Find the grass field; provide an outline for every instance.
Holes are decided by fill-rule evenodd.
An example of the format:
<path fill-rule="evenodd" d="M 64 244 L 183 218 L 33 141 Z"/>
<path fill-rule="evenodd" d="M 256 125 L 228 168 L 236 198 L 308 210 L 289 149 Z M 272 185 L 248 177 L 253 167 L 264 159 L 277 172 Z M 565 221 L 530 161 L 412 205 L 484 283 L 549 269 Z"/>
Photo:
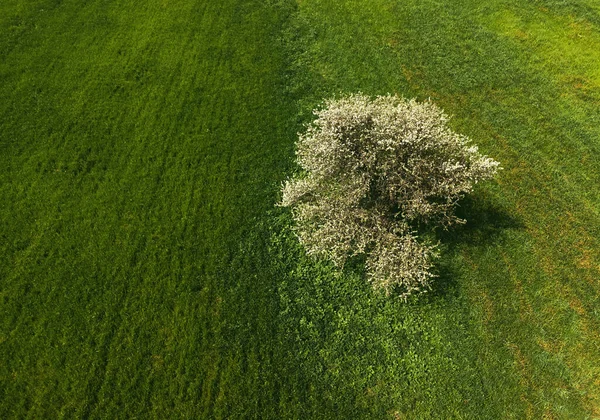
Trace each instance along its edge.
<path fill-rule="evenodd" d="M 4 0 L 0 12 L 0 418 L 515 418 L 600 419 L 600 5 L 594 0 L 473 1 L 359 0 L 178 0 L 90 0 Z M 452 127 L 469 136 L 504 167 L 497 181 L 480 185 L 458 210 L 470 223 L 440 236 L 445 246 L 434 292 L 405 304 L 372 292 L 359 265 L 337 276 L 327 263 L 307 259 L 290 230 L 290 214 L 275 206 L 281 182 L 293 171 L 294 138 L 323 97 L 358 91 L 372 95 L 388 93 L 433 100 L 453 116 Z"/>

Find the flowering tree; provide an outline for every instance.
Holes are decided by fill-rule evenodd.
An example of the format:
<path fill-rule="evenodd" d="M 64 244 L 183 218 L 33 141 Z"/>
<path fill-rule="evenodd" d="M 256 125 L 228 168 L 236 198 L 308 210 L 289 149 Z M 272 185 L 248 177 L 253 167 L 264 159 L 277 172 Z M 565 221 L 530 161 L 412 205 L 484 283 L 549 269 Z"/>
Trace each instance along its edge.
<path fill-rule="evenodd" d="M 413 227 L 419 223 L 445 227 L 466 222 L 454 215 L 454 208 L 460 198 L 471 191 L 476 182 L 494 177 L 500 163 L 479 153 L 477 147 L 469 144 L 469 139 L 450 130 L 447 126 L 448 117 L 431 102 L 422 103 L 389 95 L 373 99 L 359 93 L 339 99 L 327 101 L 323 109 L 315 111 L 316 119 L 299 138 L 296 155 L 301 172 L 284 184 L 281 205 L 291 207 L 295 222 L 295 231 L 309 254 L 324 256 L 340 268 L 353 255 L 366 255 L 367 276 L 374 287 L 382 289 L 388 294 L 395 291 L 405 300 L 409 295 L 430 289 L 433 261 L 438 255 L 436 245 L 419 240 Z"/>

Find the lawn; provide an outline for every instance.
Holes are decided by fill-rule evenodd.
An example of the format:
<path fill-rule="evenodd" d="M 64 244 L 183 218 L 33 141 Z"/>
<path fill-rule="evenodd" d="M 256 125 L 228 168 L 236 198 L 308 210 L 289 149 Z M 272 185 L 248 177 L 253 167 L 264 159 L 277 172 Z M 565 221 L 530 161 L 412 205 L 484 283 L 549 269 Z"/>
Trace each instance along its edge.
<path fill-rule="evenodd" d="M 600 418 L 600 7 L 594 0 L 476 1 L 324 0 L 211 1 L 121 0 L 5 0 L 0 6 L 0 418 L 11 418 L 575 418 Z M 453 116 L 451 127 L 471 137 L 484 153 L 503 163 L 497 180 L 479 185 L 458 211 L 469 223 L 440 235 L 444 251 L 433 292 L 405 303 L 372 291 L 359 264 L 338 275 L 328 263 L 307 258 L 292 232 L 289 212 L 276 206 L 281 182 L 294 171 L 294 138 L 324 97 L 358 91 L 372 95 L 390 93 L 432 100 Z"/>

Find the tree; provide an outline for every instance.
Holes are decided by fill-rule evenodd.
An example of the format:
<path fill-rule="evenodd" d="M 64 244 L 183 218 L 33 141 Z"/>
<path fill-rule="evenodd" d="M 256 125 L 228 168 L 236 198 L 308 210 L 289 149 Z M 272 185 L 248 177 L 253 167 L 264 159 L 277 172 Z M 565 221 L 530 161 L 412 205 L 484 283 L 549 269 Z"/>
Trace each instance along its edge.
<path fill-rule="evenodd" d="M 432 266 L 439 254 L 436 244 L 418 239 L 416 226 L 448 227 L 465 221 L 453 214 L 458 200 L 471 191 L 476 182 L 494 177 L 500 163 L 480 154 L 467 137 L 455 133 L 447 127 L 448 116 L 432 102 L 421 103 L 391 95 L 372 98 L 359 93 L 338 99 L 327 100 L 323 108 L 314 111 L 316 118 L 299 137 L 296 154 L 300 171 L 283 185 L 281 206 L 291 206 L 297 235 L 309 254 L 329 258 L 337 267 L 342 267 L 350 256 L 366 255 L 367 277 L 374 287 L 382 289 L 387 293 L 396 292 L 405 299 L 411 294 L 428 290 L 434 277 Z"/>

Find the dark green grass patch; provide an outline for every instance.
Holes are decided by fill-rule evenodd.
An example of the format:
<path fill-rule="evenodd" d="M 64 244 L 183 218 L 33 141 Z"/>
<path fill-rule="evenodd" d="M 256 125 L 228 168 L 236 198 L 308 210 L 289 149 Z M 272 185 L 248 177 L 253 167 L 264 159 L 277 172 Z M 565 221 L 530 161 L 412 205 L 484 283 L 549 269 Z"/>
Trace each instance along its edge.
<path fill-rule="evenodd" d="M 21 33 L 1 38 L 0 91 L 1 138 L 0 205 L 1 258 L 0 417 L 104 417 L 195 417 L 273 411 L 277 380 L 268 364 L 273 338 L 268 329 L 255 335 L 249 332 L 273 322 L 277 301 L 270 278 L 260 277 L 261 249 L 236 266 L 240 240 L 253 228 L 254 220 L 271 207 L 291 151 L 293 134 L 287 122 L 290 108 L 281 96 L 283 57 L 273 43 L 287 12 L 280 7 L 267 7 L 257 2 L 164 2 L 69 1 L 2 4 L 3 31 L 11 32 L 18 21 Z"/>

